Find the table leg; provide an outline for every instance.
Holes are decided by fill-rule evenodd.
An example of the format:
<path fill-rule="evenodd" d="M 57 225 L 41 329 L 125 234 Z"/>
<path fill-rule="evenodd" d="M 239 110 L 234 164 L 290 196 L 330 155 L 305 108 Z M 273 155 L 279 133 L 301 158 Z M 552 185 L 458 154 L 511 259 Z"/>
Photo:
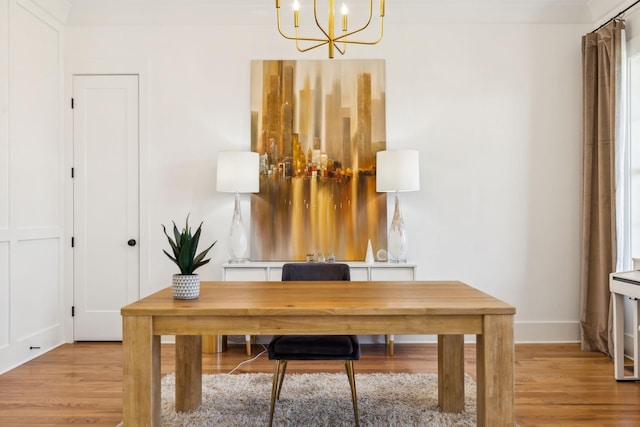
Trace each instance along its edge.
<path fill-rule="evenodd" d="M 177 412 L 187 412 L 199 408 L 202 402 L 202 337 L 198 335 L 191 335 L 189 336 L 176 336 L 175 359 L 175 369 L 176 375 L 175 382 L 176 386 L 175 391 L 175 407 Z"/>
<path fill-rule="evenodd" d="M 123 425 L 127 427 L 138 426 L 160 426 L 160 380 L 161 376 L 160 365 L 160 336 L 153 335 L 152 316 L 123 316 Z"/>
<path fill-rule="evenodd" d="M 634 348 L 633 352 L 634 356 L 634 376 L 636 380 L 640 379 L 640 343 L 639 339 L 640 325 L 639 316 L 640 304 L 640 300 L 636 299 L 632 301 L 633 307 L 633 322 L 632 326 L 633 330 L 633 344 Z"/>
<path fill-rule="evenodd" d="M 439 406 L 443 412 L 460 412 L 464 410 L 464 335 L 438 335 L 438 398 Z"/>
<path fill-rule="evenodd" d="M 624 379 L 625 374 L 624 369 L 624 307 L 624 298 L 622 294 L 612 293 L 613 305 L 613 329 L 614 353 L 613 357 L 614 361 L 614 369 L 615 377 L 618 381 Z"/>
<path fill-rule="evenodd" d="M 477 427 L 511 427 L 515 425 L 514 406 L 514 359 L 513 315 L 484 315 L 483 335 L 477 335 L 476 349 L 477 363 Z"/>

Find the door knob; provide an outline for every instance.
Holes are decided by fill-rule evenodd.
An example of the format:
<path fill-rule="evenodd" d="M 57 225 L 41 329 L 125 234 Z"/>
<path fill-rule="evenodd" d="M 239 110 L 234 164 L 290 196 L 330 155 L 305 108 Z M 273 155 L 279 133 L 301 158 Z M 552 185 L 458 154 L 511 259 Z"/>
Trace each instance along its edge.
<path fill-rule="evenodd" d="M 128 240 L 127 244 L 132 247 L 136 245 L 136 241 L 135 239 L 131 239 L 129 240 Z"/>

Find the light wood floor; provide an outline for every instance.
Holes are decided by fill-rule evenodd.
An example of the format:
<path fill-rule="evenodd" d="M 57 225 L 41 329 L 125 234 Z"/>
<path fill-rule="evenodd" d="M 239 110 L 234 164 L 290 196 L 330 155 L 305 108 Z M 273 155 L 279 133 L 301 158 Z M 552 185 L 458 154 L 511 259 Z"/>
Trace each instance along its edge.
<path fill-rule="evenodd" d="M 122 352 L 120 343 L 78 343 L 64 345 L 28 363 L 0 376 L 0 426 L 71 425 L 115 426 L 122 418 Z M 521 427 L 538 426 L 640 426 L 640 382 L 616 382 L 613 377 L 613 362 L 602 354 L 582 352 L 577 344 L 522 344 L 516 346 L 516 421 Z M 437 372 L 436 346 L 425 344 L 397 344 L 394 357 L 387 356 L 384 345 L 363 345 L 362 358 L 356 365 L 356 373 L 375 372 Z M 203 356 L 203 371 L 208 373 L 229 372 L 239 363 L 247 359 L 243 345 L 233 345 L 224 353 Z M 289 372 L 343 371 L 343 365 L 337 361 L 335 365 L 290 362 Z M 258 360 L 242 365 L 239 372 L 272 372 L 273 364 L 264 354 Z M 173 345 L 162 345 L 162 373 L 174 372 Z M 475 378 L 475 347 L 470 345 L 465 348 L 465 371 Z M 254 345 L 254 353 L 258 353 L 262 347 Z"/>

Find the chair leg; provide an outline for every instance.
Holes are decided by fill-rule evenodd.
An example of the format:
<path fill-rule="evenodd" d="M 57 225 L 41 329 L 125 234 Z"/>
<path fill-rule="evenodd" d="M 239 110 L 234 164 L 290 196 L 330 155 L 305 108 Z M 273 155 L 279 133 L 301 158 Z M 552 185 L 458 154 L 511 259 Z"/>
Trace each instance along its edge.
<path fill-rule="evenodd" d="M 347 373 L 351 390 L 353 407 L 354 410 L 355 426 L 359 427 L 359 415 L 357 403 L 357 396 L 355 380 L 355 376 L 353 360 L 345 360 L 345 366 Z"/>
<path fill-rule="evenodd" d="M 275 400 L 280 398 L 280 393 L 282 386 L 283 381 L 286 370 L 287 362 L 286 360 L 276 360 L 272 386 L 269 419 L 269 427 L 271 427 L 273 420 L 275 405 Z"/>
<path fill-rule="evenodd" d="M 251 356 L 251 352 L 252 336 L 250 335 L 245 335 L 245 340 L 246 352 L 248 356 Z"/>
<path fill-rule="evenodd" d="M 394 335 L 385 335 L 385 344 L 387 345 L 388 349 L 388 354 L 391 356 L 393 356 L 394 352 Z"/>
<path fill-rule="evenodd" d="M 277 387 L 277 392 L 276 399 L 279 401 L 282 388 L 283 381 L 285 376 L 287 365 L 287 360 L 281 360 L 279 364 L 280 365 L 279 372 L 279 381 Z"/>

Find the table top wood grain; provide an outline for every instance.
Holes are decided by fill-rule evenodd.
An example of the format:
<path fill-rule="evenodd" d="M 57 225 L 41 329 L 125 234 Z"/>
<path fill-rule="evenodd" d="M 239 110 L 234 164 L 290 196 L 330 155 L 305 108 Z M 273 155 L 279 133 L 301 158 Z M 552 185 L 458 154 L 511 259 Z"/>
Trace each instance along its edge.
<path fill-rule="evenodd" d="M 174 300 L 169 287 L 122 308 L 121 315 L 182 316 L 263 316 L 267 315 L 294 316 L 312 315 L 317 316 L 348 315 L 352 316 L 381 315 L 506 315 L 515 313 L 515 307 L 459 281 L 429 281 L 395 282 L 380 281 L 364 282 L 325 281 L 321 282 L 280 282 L 268 281 L 226 282 L 222 281 L 210 282 L 201 282 L 200 297 L 193 300 Z"/>

